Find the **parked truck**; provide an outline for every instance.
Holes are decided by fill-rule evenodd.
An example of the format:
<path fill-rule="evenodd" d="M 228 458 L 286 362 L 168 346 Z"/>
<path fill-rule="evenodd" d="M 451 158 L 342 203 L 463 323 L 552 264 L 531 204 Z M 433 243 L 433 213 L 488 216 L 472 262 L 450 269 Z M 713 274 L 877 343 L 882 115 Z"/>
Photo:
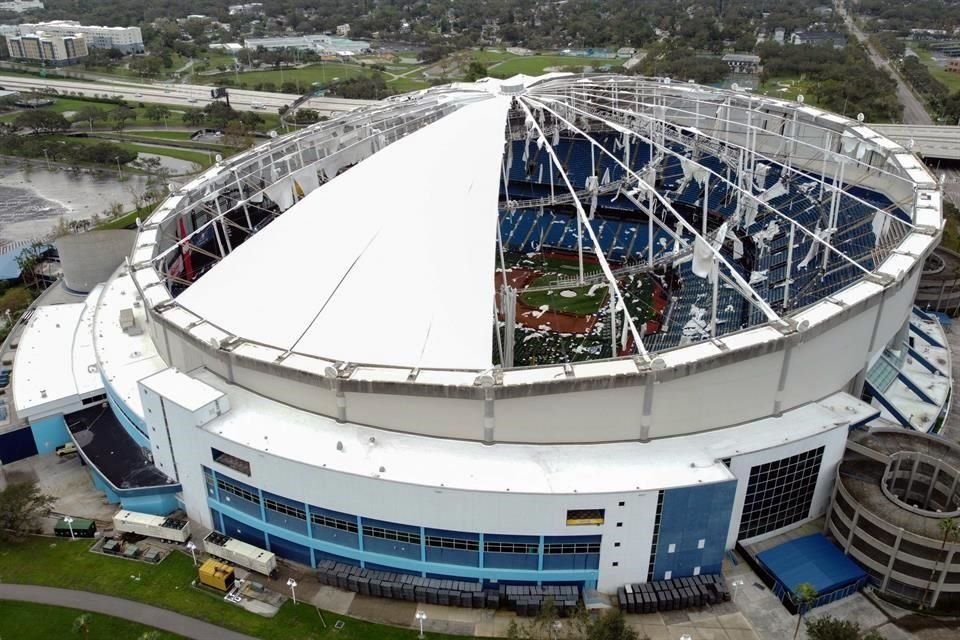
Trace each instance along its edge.
<path fill-rule="evenodd" d="M 114 517 L 113 521 L 115 531 L 134 534 L 182 544 L 190 538 L 190 529 L 188 521 L 125 510 L 121 510 Z"/>
<path fill-rule="evenodd" d="M 203 541 L 204 551 L 212 556 L 267 576 L 275 576 L 277 565 L 276 556 L 271 552 L 214 531 L 207 535 Z"/>

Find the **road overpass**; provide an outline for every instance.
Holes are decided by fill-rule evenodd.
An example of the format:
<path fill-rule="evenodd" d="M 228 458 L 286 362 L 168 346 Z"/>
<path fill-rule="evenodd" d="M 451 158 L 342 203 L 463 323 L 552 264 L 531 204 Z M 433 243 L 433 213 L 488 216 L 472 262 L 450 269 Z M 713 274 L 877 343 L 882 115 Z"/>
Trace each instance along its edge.
<path fill-rule="evenodd" d="M 870 128 L 909 149 L 926 159 L 956 161 L 960 160 L 960 126 L 915 125 L 911 124 L 869 124 Z"/>
<path fill-rule="evenodd" d="M 213 87 L 205 85 L 177 84 L 155 84 L 119 81 L 113 82 L 92 82 L 0 74 L 0 87 L 11 90 L 24 91 L 54 89 L 60 93 L 77 92 L 87 96 L 102 94 L 121 97 L 126 100 L 168 105 L 172 107 L 191 108 L 201 108 L 212 101 L 210 92 Z M 232 108 L 242 111 L 277 112 L 279 108 L 292 104 L 299 96 L 288 94 L 228 88 Z M 321 115 L 331 116 L 369 104 L 374 101 L 319 97 L 312 97 L 300 106 L 317 110 Z"/>

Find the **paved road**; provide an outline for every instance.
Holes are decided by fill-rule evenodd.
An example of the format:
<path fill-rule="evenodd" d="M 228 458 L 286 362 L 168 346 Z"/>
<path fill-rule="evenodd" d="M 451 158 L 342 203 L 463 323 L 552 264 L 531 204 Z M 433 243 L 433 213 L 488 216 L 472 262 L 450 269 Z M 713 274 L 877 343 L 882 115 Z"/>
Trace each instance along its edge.
<path fill-rule="evenodd" d="M 903 122 L 907 124 L 934 124 L 922 103 L 913 93 L 897 71 L 890 66 L 889 62 L 872 47 L 864 33 L 859 29 L 852 17 L 843 6 L 841 0 L 834 0 L 835 9 L 844 19 L 847 27 L 866 48 L 869 56 L 875 66 L 890 73 L 897 83 L 897 92 L 898 98 L 904 108 L 903 115 Z"/>
<path fill-rule="evenodd" d="M 59 606 L 108 615 L 136 622 L 196 640 L 255 640 L 252 636 L 241 634 L 192 618 L 167 610 L 119 598 L 87 592 L 29 585 L 0 584 L 0 599 L 5 600 L 22 601 Z"/>
<path fill-rule="evenodd" d="M 23 76 L 12 76 L 0 74 L 0 87 L 17 90 L 53 88 L 61 92 L 80 92 L 86 95 L 101 94 L 119 95 L 128 100 L 165 104 L 173 106 L 201 108 L 211 101 L 211 86 L 184 84 L 168 85 L 140 83 L 134 81 L 90 82 Z M 231 104 L 236 110 L 247 111 L 277 112 L 279 107 L 291 104 L 298 96 L 288 94 L 235 89 L 229 90 Z M 335 115 L 373 102 L 374 101 L 336 98 L 310 98 L 302 106 L 315 109 L 322 115 Z"/>

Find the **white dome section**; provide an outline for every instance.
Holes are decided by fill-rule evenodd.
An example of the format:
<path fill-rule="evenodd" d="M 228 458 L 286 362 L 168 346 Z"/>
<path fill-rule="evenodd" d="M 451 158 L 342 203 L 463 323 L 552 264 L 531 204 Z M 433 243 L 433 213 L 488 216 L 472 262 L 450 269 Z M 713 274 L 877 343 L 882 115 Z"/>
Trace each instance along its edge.
<path fill-rule="evenodd" d="M 495 252 L 499 190 L 509 97 L 493 96 L 465 106 L 377 152 L 313 192 L 234 251 L 177 298 L 179 304 L 222 329 L 249 340 L 310 355 L 352 362 L 413 367 L 484 369 L 492 365 Z"/>

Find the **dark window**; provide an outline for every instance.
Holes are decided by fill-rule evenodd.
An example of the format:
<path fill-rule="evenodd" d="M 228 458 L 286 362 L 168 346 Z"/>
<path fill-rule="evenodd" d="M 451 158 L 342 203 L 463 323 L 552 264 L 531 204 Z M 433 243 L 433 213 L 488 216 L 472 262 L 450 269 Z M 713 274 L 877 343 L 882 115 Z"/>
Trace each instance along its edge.
<path fill-rule="evenodd" d="M 658 493 L 653 532 L 650 555 L 648 567 L 647 581 L 652 583 L 654 575 L 657 550 L 659 538 L 664 500 L 664 493 L 661 489 Z"/>
<path fill-rule="evenodd" d="M 217 480 L 217 485 L 221 493 L 231 494 L 244 499 L 252 503 L 259 505 L 260 503 L 260 499 L 258 495 L 249 491 L 222 478 L 218 477 Z"/>
<path fill-rule="evenodd" d="M 461 550 L 475 552 L 479 552 L 479 542 L 476 540 L 472 540 L 434 536 L 426 536 L 426 546 L 432 547 Z"/>
<path fill-rule="evenodd" d="M 599 525 L 604 523 L 604 509 L 579 509 L 575 510 L 567 510 L 566 524 L 571 526 L 584 525 Z"/>
<path fill-rule="evenodd" d="M 315 525 L 356 533 L 358 532 L 358 527 L 355 521 L 350 521 L 339 519 L 316 513 L 311 513 L 311 522 Z"/>
<path fill-rule="evenodd" d="M 249 462 L 246 461 L 221 451 L 215 448 L 211 448 L 212 459 L 217 463 L 248 476 L 252 474 Z"/>
<path fill-rule="evenodd" d="M 618 506 L 622 507 L 625 506 L 625 502 L 624 501 L 620 501 L 618 504 Z"/>
<path fill-rule="evenodd" d="M 612 564 L 613 567 L 617 567 L 619 566 L 619 562 L 614 561 Z"/>
<path fill-rule="evenodd" d="M 420 543 L 420 535 L 417 533 L 411 533 L 378 527 L 363 525 L 363 535 L 369 537 L 384 539 L 389 540 L 393 540 L 405 543 L 419 545 Z"/>
<path fill-rule="evenodd" d="M 205 466 L 202 467 L 206 487 L 209 497 L 216 498 L 216 488 L 213 471 Z"/>
<path fill-rule="evenodd" d="M 619 542 L 615 542 L 614 545 L 614 547 L 620 547 L 621 545 L 621 543 Z"/>
<path fill-rule="evenodd" d="M 548 543 L 544 545 L 544 555 L 575 554 L 594 554 L 600 552 L 600 542 L 593 543 Z"/>
<path fill-rule="evenodd" d="M 507 542 L 485 541 L 484 546 L 484 551 L 490 553 L 537 554 L 539 553 L 539 545 L 534 543 L 519 543 Z"/>
<path fill-rule="evenodd" d="M 306 514 L 304 510 L 296 507 L 290 506 L 284 503 L 279 502 L 265 497 L 264 504 L 267 509 L 287 516 L 306 521 Z"/>
<path fill-rule="evenodd" d="M 797 522 L 807 517 L 811 506 L 823 455 L 824 446 L 791 457 L 755 466 L 751 469 L 741 519 L 738 539 L 747 539 Z"/>

